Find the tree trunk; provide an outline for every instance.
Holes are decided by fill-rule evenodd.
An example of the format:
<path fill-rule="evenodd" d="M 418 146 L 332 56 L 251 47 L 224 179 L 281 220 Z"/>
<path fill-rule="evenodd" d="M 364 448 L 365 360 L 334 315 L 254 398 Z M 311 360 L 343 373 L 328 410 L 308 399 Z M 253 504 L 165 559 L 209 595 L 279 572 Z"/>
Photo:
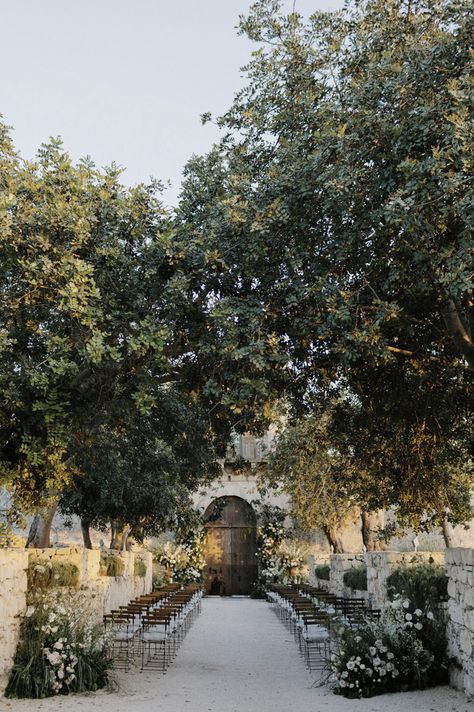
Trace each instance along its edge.
<path fill-rule="evenodd" d="M 111 538 L 110 547 L 108 548 L 112 549 L 110 550 L 117 549 L 117 545 L 119 534 L 119 526 L 117 521 L 115 520 L 111 520 Z"/>
<path fill-rule="evenodd" d="M 127 527 L 124 528 L 122 536 L 121 551 L 125 551 L 129 550 L 128 544 L 129 538 L 129 536 L 131 532 L 131 528 L 127 526 Z"/>
<path fill-rule="evenodd" d="M 81 518 L 81 528 L 83 539 L 85 549 L 93 549 L 93 547 L 90 535 L 90 523 L 86 520 Z"/>
<path fill-rule="evenodd" d="M 367 551 L 379 551 L 384 549 L 383 545 L 376 535 L 376 530 L 373 526 L 374 522 L 374 518 L 366 511 L 361 511 L 361 530 L 363 542 Z"/>
<path fill-rule="evenodd" d="M 338 532 L 337 528 L 333 526 L 328 524 L 323 529 L 329 543 L 333 550 L 333 553 L 344 553 L 344 549 L 342 541 Z"/>
<path fill-rule="evenodd" d="M 59 503 L 55 501 L 43 510 L 35 515 L 31 524 L 26 544 L 26 548 L 50 548 L 50 536 L 52 523 Z"/>
<path fill-rule="evenodd" d="M 462 321 L 460 312 L 455 303 L 452 299 L 447 299 L 441 308 L 441 313 L 448 332 L 453 340 L 460 354 L 466 359 L 467 365 L 469 370 L 474 371 L 474 341 L 468 327 Z"/>
<path fill-rule="evenodd" d="M 129 528 L 125 525 L 121 524 L 118 520 L 111 520 L 111 540 L 110 549 L 116 550 L 120 551 L 125 549 L 129 532 Z"/>
<path fill-rule="evenodd" d="M 454 544 L 453 529 L 452 525 L 449 522 L 446 517 L 443 517 L 441 527 L 444 540 L 447 548 L 452 548 Z"/>

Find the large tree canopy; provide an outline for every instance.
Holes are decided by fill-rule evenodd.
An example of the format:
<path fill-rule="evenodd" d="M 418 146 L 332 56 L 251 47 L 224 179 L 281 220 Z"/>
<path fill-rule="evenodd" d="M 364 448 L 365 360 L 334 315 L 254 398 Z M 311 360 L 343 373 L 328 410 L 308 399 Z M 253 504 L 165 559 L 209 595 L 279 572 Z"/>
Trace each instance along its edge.
<path fill-rule="evenodd" d="M 306 22 L 296 13 L 284 17 L 279 1 L 261 0 L 241 22 L 241 29 L 259 44 L 247 69 L 248 82 L 227 114 L 218 120 L 226 135 L 210 155 L 190 161 L 178 215 L 183 237 L 183 269 L 194 269 L 194 287 L 209 300 L 205 326 L 238 354 L 251 354 L 255 377 L 265 389 L 284 390 L 297 413 L 311 408 L 334 388 L 345 387 L 357 397 L 367 420 L 367 443 L 374 444 L 367 457 L 373 465 L 382 446 L 379 468 L 385 488 L 377 484 L 378 497 L 369 497 L 370 505 L 402 502 L 405 513 L 422 516 L 425 495 L 449 509 L 450 478 L 434 451 L 450 442 L 458 469 L 467 463 L 473 405 L 474 356 L 473 127 L 472 40 L 474 21 L 469 0 L 371 0 L 350 2 L 341 13 L 315 13 Z"/>
<path fill-rule="evenodd" d="M 74 164 L 58 139 L 42 146 L 35 162 L 25 162 L 15 153 L 6 127 L 0 122 L 0 297 L 0 484 L 10 487 L 15 505 L 23 510 L 37 509 L 49 501 L 54 505 L 64 489 L 63 508 L 83 514 L 86 520 L 98 523 L 122 510 L 121 518 L 137 528 L 150 530 L 174 515 L 173 508 L 213 470 L 217 453 L 225 448 L 232 427 L 241 428 L 261 417 L 257 398 L 248 397 L 244 409 L 230 407 L 249 380 L 245 362 L 231 359 L 217 337 L 201 328 L 199 294 L 188 301 L 187 278 L 176 266 L 182 248 L 174 243 L 171 217 L 160 203 L 160 186 L 155 183 L 128 189 L 120 184 L 120 170 L 113 166 L 100 171 L 87 159 Z"/>

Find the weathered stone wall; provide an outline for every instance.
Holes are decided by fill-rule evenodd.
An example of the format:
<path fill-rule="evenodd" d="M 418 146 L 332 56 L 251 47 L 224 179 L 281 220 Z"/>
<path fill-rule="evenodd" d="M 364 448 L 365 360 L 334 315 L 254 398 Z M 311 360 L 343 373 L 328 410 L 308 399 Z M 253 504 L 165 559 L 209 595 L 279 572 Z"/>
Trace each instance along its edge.
<path fill-rule="evenodd" d="M 367 586 L 369 599 L 373 607 L 379 608 L 383 608 L 386 603 L 387 597 L 387 579 L 392 572 L 401 566 L 415 566 L 424 563 L 430 563 L 438 565 L 444 565 L 445 552 L 403 552 L 386 551 L 382 552 L 368 552 L 364 555 L 367 566 Z"/>
<path fill-rule="evenodd" d="M 4 692 L 11 669 L 18 640 L 21 614 L 25 611 L 27 596 L 27 571 L 29 560 L 38 564 L 50 561 L 66 560 L 75 564 L 79 571 L 79 581 L 76 589 L 57 589 L 65 592 L 87 615 L 91 622 L 100 623 L 103 615 L 111 610 L 127 604 L 130 600 L 152 590 L 152 556 L 150 552 L 120 552 L 125 564 L 124 574 L 118 577 L 100 576 L 100 550 L 88 550 L 81 547 L 48 548 L 46 549 L 0 549 L 0 696 Z M 134 576 L 135 556 L 144 559 L 147 568 L 145 577 Z"/>
<path fill-rule="evenodd" d="M 449 654 L 457 661 L 450 669 L 451 684 L 470 696 L 474 696 L 474 549 L 466 548 L 456 548 L 446 551 L 446 566 L 449 579 L 448 588 L 449 599 L 448 604 L 448 636 Z"/>
<path fill-rule="evenodd" d="M 330 555 L 325 553 L 319 553 L 316 555 L 312 555 L 308 556 L 308 579 L 310 584 L 314 586 L 324 590 L 329 591 L 330 581 L 325 579 L 318 578 L 315 573 L 315 567 L 323 565 L 329 565 L 329 561 Z"/>
<path fill-rule="evenodd" d="M 26 571 L 28 564 L 28 551 L 21 549 L 0 549 L 0 697 L 5 690 L 18 641 L 20 615 L 24 612 L 26 605 L 26 594 L 27 582 Z"/>
<path fill-rule="evenodd" d="M 365 563 L 364 554 L 347 553 L 349 554 L 332 554 L 330 557 L 330 564 L 331 568 L 330 575 L 330 583 L 329 590 L 337 596 L 349 596 L 356 594 L 345 585 L 343 578 L 345 572 L 353 568 L 359 567 Z"/>

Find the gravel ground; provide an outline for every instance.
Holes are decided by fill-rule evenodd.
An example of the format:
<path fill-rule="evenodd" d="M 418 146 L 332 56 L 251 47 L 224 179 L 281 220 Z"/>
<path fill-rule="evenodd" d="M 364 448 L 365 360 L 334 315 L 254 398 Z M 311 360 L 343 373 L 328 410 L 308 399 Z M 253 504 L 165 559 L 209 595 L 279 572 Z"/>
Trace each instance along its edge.
<path fill-rule="evenodd" d="M 318 685 L 314 674 L 309 676 L 292 637 L 265 602 L 241 598 L 210 598 L 204 600 L 202 613 L 193 626 L 167 673 L 131 671 L 118 677 L 119 690 L 91 695 L 73 696 L 36 701 L 17 700 L 0 700 L 0 710 L 11 712 L 89 712 L 221 712 L 473 712 L 474 706 L 464 695 L 449 688 L 442 687 L 420 692 L 385 695 L 365 700 L 347 700 Z"/>

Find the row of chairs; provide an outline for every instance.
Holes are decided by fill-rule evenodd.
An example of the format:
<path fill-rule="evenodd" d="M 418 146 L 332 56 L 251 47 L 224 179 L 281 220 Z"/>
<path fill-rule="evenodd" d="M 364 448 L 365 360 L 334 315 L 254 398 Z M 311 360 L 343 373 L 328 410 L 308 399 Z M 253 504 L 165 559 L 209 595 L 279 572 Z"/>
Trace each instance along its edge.
<path fill-rule="evenodd" d="M 344 623 L 352 627 L 356 627 L 368 619 L 376 620 L 380 619 L 381 613 L 380 609 L 370 607 L 365 599 L 356 597 L 352 598 L 343 597 L 339 597 L 323 589 L 306 584 L 299 584 L 295 587 L 303 595 L 325 610 L 330 616 L 336 616 L 344 621 Z"/>
<path fill-rule="evenodd" d="M 193 622 L 201 610 L 202 588 L 199 584 L 192 584 L 182 587 L 178 584 L 170 584 L 148 594 L 135 599 L 104 616 L 104 624 L 106 632 L 110 638 L 114 666 L 128 671 L 138 658 L 140 662 L 140 672 L 147 666 L 165 672 Z"/>
<path fill-rule="evenodd" d="M 279 585 L 272 585 L 267 591 L 267 599 L 280 619 L 293 634 L 298 644 L 300 652 L 304 657 L 306 664 L 310 671 L 323 668 L 329 658 L 331 650 L 331 644 L 330 627 L 331 619 L 330 615 L 305 596 L 293 588 Z"/>
<path fill-rule="evenodd" d="M 382 612 L 378 609 L 369 608 L 365 600 L 361 598 L 352 598 L 338 597 L 324 590 L 308 585 L 296 584 L 292 586 L 273 585 L 268 588 L 267 598 L 279 617 L 294 635 L 310 671 L 325 667 L 331 653 L 332 638 L 331 633 L 331 625 L 334 620 L 338 620 L 352 627 L 356 627 L 369 619 L 378 620 Z"/>

